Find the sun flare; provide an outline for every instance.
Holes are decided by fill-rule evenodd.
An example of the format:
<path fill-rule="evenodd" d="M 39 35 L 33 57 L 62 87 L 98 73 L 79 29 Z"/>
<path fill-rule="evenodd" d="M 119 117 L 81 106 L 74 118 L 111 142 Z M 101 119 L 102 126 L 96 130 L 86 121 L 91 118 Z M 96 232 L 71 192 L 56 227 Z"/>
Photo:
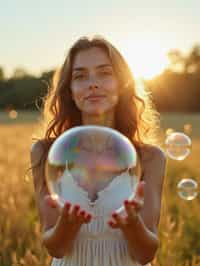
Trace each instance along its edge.
<path fill-rule="evenodd" d="M 130 67 L 135 78 L 141 78 L 150 79 L 159 74 L 166 68 L 168 61 L 166 55 L 166 51 L 165 47 L 162 46 L 161 43 L 154 41 L 142 41 L 138 42 L 139 41 L 132 43 L 128 43 L 122 47 L 122 52 Z"/>

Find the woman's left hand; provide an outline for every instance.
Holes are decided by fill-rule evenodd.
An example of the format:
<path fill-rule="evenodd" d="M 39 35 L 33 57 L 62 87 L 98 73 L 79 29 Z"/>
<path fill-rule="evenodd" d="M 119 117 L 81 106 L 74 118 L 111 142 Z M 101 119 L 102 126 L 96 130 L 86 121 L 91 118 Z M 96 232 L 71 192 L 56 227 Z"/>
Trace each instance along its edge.
<path fill-rule="evenodd" d="M 109 220 L 108 223 L 113 229 L 118 228 L 122 230 L 124 232 L 128 233 L 129 231 L 132 232 L 134 226 L 138 221 L 140 218 L 141 220 L 140 211 L 143 207 L 144 203 L 144 189 L 145 183 L 146 182 L 142 181 L 140 182 L 139 182 L 136 188 L 136 190 L 135 197 L 131 200 L 125 200 L 124 203 L 125 210 L 126 214 L 125 217 L 116 212 L 115 211 L 112 215 L 113 220 Z"/>

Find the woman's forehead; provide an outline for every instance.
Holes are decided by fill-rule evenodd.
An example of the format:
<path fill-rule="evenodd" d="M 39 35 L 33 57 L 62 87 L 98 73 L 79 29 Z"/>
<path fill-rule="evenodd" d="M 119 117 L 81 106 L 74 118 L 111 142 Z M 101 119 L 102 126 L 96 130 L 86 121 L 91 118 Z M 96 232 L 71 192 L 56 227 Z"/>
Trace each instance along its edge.
<path fill-rule="evenodd" d="M 89 49 L 79 51 L 75 56 L 73 66 L 72 68 L 74 69 L 81 68 L 95 68 L 101 66 L 99 65 L 112 66 L 111 63 L 110 59 L 107 54 L 102 48 L 97 47 L 93 47 L 91 48 L 87 48 Z"/>

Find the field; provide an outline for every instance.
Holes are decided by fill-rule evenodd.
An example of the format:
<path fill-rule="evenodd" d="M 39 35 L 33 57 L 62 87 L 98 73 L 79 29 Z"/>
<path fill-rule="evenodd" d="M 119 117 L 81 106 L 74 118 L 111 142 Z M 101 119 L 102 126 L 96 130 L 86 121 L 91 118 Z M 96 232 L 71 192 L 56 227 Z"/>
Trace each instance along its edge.
<path fill-rule="evenodd" d="M 29 156 L 32 135 L 37 127 L 37 114 L 19 112 L 11 114 L 0 113 L 0 175 L 1 179 L 0 186 L 0 266 L 6 266 L 29 265 L 33 266 L 40 265 L 46 266 L 50 264 L 51 259 L 47 254 L 46 250 L 41 246 L 40 239 L 40 228 L 37 211 L 35 205 L 32 180 L 30 172 L 25 171 L 30 167 Z M 185 160 L 180 162 L 168 160 L 163 191 L 162 210 L 159 230 L 160 240 L 160 247 L 152 266 L 193 266 L 200 265 L 200 217 L 199 212 L 200 200 L 199 196 L 192 201 L 185 201 L 179 198 L 176 187 L 178 181 L 185 177 L 191 177 L 199 182 L 200 172 L 200 163 L 199 159 L 200 149 L 200 114 L 193 115 L 185 114 L 166 114 L 161 116 L 161 126 L 164 134 L 167 128 L 171 128 L 182 132 L 185 124 L 185 129 L 192 139 L 192 152 Z"/>

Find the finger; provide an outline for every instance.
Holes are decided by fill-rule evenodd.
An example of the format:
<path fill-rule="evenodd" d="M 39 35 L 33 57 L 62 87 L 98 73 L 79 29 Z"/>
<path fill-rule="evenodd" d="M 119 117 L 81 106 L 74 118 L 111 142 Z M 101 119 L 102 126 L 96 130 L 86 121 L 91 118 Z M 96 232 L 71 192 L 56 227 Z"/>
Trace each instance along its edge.
<path fill-rule="evenodd" d="M 89 213 L 88 213 L 84 210 L 79 210 L 78 214 L 77 215 L 78 219 L 80 223 L 89 223 L 91 221 L 92 217 L 93 216 Z"/>
<path fill-rule="evenodd" d="M 66 226 L 66 223 L 70 222 L 69 221 L 69 214 L 71 206 L 71 203 L 70 202 L 66 202 L 64 205 L 63 209 L 62 207 L 62 212 L 60 218 L 60 225 Z"/>
<path fill-rule="evenodd" d="M 126 219 L 125 219 L 127 223 L 128 223 L 137 216 L 137 211 L 136 207 L 133 203 L 128 201 L 129 200 L 125 200 L 124 203 L 125 209 L 127 213 L 127 215 Z"/>
<path fill-rule="evenodd" d="M 135 208 L 135 209 L 137 212 L 141 210 L 143 208 L 144 204 L 144 200 L 143 199 L 137 200 L 139 199 L 134 199 L 130 201 L 130 205 Z"/>
<path fill-rule="evenodd" d="M 56 208 L 57 206 L 57 196 L 56 195 L 52 195 L 48 194 L 49 195 L 46 195 L 44 199 L 45 199 L 45 201 L 48 205 L 49 206 L 53 208 Z"/>
<path fill-rule="evenodd" d="M 85 221 L 83 222 L 87 223 L 91 222 L 92 216 L 92 215 L 88 213 L 88 214 L 85 215 Z"/>
<path fill-rule="evenodd" d="M 73 206 L 71 214 L 72 218 L 72 219 L 78 216 L 79 211 L 80 209 L 80 205 L 77 204 Z"/>
<path fill-rule="evenodd" d="M 130 214 L 131 210 L 133 207 L 130 201 L 126 200 L 124 202 L 124 206 L 127 214 Z"/>
<path fill-rule="evenodd" d="M 66 201 L 63 208 L 63 215 L 66 217 L 68 217 L 71 209 L 71 203 L 67 201 Z"/>
<path fill-rule="evenodd" d="M 144 181 L 142 181 L 138 183 L 136 191 L 136 198 L 144 198 L 144 190 L 146 182 Z"/>
<path fill-rule="evenodd" d="M 116 223 L 111 220 L 109 220 L 108 223 L 109 226 L 114 229 L 119 228 L 119 224 Z"/>
<path fill-rule="evenodd" d="M 118 213 L 114 212 L 112 215 L 113 220 L 114 218 L 114 223 L 115 223 L 119 226 L 117 227 L 121 227 L 121 228 L 125 225 L 125 221 Z"/>
<path fill-rule="evenodd" d="M 88 215 L 85 210 L 81 210 L 79 213 L 79 219 L 81 223 L 85 223 L 86 220 L 89 219 Z"/>
<path fill-rule="evenodd" d="M 62 210 L 64 206 L 63 206 L 64 204 L 60 202 L 58 195 L 54 194 L 50 195 L 51 194 L 46 195 L 44 199 L 47 205 L 52 208 L 57 209 L 60 215 L 62 212 Z"/>

